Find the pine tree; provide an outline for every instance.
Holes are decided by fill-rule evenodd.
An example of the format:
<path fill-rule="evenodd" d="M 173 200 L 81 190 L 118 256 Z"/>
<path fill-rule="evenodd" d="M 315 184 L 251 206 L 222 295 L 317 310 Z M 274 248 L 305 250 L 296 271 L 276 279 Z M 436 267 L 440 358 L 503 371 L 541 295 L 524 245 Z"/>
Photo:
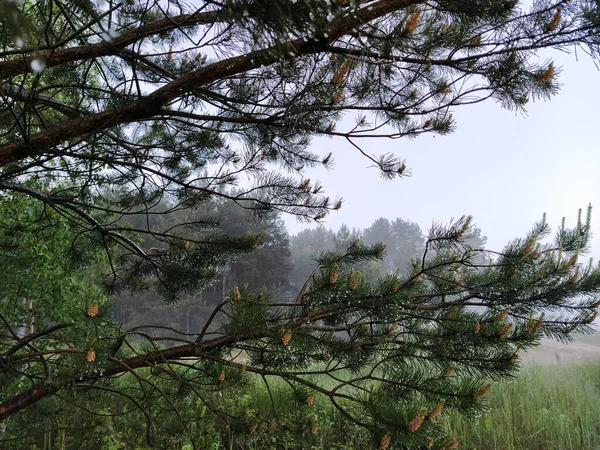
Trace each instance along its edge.
<path fill-rule="evenodd" d="M 348 140 L 388 178 L 406 175 L 406 163 L 395 155 L 371 156 L 359 146 L 364 136 L 413 137 L 426 133 L 447 134 L 455 128 L 451 109 L 492 98 L 508 108 L 522 110 L 530 99 L 547 98 L 557 92 L 557 67 L 536 57 L 543 50 L 580 46 L 595 55 L 598 49 L 600 10 L 597 1 L 536 1 L 529 10 L 512 0 L 462 1 L 370 0 L 265 0 L 106 2 L 41 0 L 16 3 L 1 0 L 0 37 L 0 184 L 2 202 L 14 198 L 26 208 L 6 217 L 5 266 L 28 259 L 6 236 L 27 230 L 27 212 L 55 215 L 30 243 L 70 242 L 55 252 L 102 249 L 84 269 L 110 290 L 150 288 L 172 302 L 205 289 L 234 258 L 258 248 L 266 238 L 260 231 L 229 235 L 213 217 L 193 218 L 164 229 L 159 218 L 224 198 L 258 215 L 278 211 L 318 222 L 342 203 L 325 196 L 322 186 L 309 178 L 309 168 L 332 165 L 332 155 L 321 156 L 309 149 L 313 136 L 329 136 Z M 149 439 L 163 439 L 172 432 L 196 449 L 217 425 L 244 430 L 318 436 L 318 420 L 310 409 L 314 402 L 329 401 L 351 421 L 370 430 L 378 448 L 457 448 L 435 418 L 448 409 L 475 416 L 485 408 L 485 396 L 492 382 L 508 378 L 518 369 L 518 353 L 537 344 L 542 336 L 567 340 L 574 331 L 586 332 L 597 308 L 600 270 L 578 261 L 588 248 L 589 214 L 570 229 L 562 224 L 553 242 L 542 241 L 550 232 L 545 220 L 497 254 L 469 246 L 470 217 L 430 231 L 423 254 L 405 275 L 391 274 L 371 284 L 352 265 L 381 257 L 385 247 L 350 241 L 347 249 L 321 254 L 317 268 L 290 303 L 241 285 L 230 288 L 199 334 L 172 337 L 112 328 L 101 305 L 85 294 L 94 288 L 81 281 L 78 300 L 87 307 L 77 316 L 45 310 L 30 333 L 17 332 L 28 322 L 32 307 L 5 318 L 10 306 L 22 301 L 18 289 L 2 289 L 3 332 L 0 338 L 0 417 L 11 431 L 20 425 L 19 415 L 67 403 L 92 410 L 106 397 L 119 398 L 118 411 L 139 411 Z M 246 415 L 234 402 L 251 384 L 262 383 L 270 390 L 274 377 L 284 381 L 292 410 Z M 352 129 L 335 128 L 346 113 L 359 114 Z M 45 285 L 24 269 L 21 280 L 41 291 Z M 69 296 L 56 288 L 57 312 Z M 74 323 L 81 336 L 61 332 Z M 164 201 L 171 205 L 167 211 L 155 209 Z M 201 421 L 208 413 L 214 426 Z M 145 218 L 131 224 L 128 217 Z"/>

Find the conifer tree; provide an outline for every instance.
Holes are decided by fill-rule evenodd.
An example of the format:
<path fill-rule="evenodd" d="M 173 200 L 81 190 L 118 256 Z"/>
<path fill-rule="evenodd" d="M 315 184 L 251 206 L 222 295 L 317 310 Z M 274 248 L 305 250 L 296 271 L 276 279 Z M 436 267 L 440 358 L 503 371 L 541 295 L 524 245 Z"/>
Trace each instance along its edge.
<path fill-rule="evenodd" d="M 102 262 L 83 267 L 110 290 L 151 288 L 171 301 L 209 286 L 221 268 L 238 255 L 258 248 L 266 237 L 258 232 L 226 234 L 215 217 L 194 218 L 175 227 L 161 227 L 157 218 L 221 198 L 258 214 L 279 211 L 318 222 L 342 203 L 327 196 L 308 174 L 310 167 L 331 165 L 334 155 L 320 155 L 309 149 L 313 136 L 328 136 L 345 140 L 376 165 L 385 179 L 406 175 L 406 163 L 396 155 L 371 156 L 359 146 L 364 137 L 414 137 L 426 133 L 447 134 L 454 129 L 452 109 L 491 98 L 508 108 L 523 109 L 530 99 L 548 98 L 557 91 L 557 67 L 538 58 L 538 51 L 579 46 L 596 56 L 599 42 L 600 6 L 592 0 L 535 1 L 530 8 L 512 0 L 461 1 L 445 0 L 264 0 L 105 2 L 46 0 L 16 3 L 0 0 L 0 188 L 3 202 L 15 199 L 29 212 L 54 215 L 30 246 L 68 234 L 73 255 L 82 243 Z M 197 449 L 217 425 L 244 430 L 318 436 L 318 421 L 311 409 L 315 402 L 330 402 L 349 420 L 370 430 L 379 449 L 456 448 L 459 444 L 444 432 L 436 417 L 448 409 L 473 416 L 482 412 L 489 386 L 516 373 L 519 351 L 535 346 L 543 336 L 567 340 L 574 331 L 586 332 L 598 306 L 600 270 L 579 261 L 589 245 L 589 213 L 569 229 L 563 224 L 551 242 L 545 220 L 497 254 L 469 246 L 471 218 L 431 229 L 423 255 L 406 275 L 390 275 L 370 284 L 351 265 L 382 256 L 385 246 L 351 242 L 346 250 L 321 254 L 316 269 L 290 303 L 235 285 L 217 306 L 199 334 L 161 337 L 140 329 L 120 330 L 110 326 L 102 307 L 93 301 L 79 315 L 44 312 L 30 332 L 20 332 L 32 311 L 6 317 L 11 304 L 23 305 L 19 289 L 3 289 L 1 301 L 4 331 L 0 337 L 0 418 L 11 431 L 20 426 L 19 417 L 66 404 L 88 410 L 107 397 L 119 398 L 119 414 L 138 412 L 150 442 L 173 432 Z M 240 410 L 234 400 L 248 385 L 262 383 L 271 391 L 273 379 L 281 379 L 295 409 L 261 414 Z M 31 256 L 3 237 L 4 267 Z M 27 230 L 27 214 L 6 216 L 8 234 Z M 337 123 L 348 112 L 357 116 L 351 129 Z M 54 299 L 59 310 L 70 297 L 58 288 Z M 142 214 L 147 219 L 133 227 L 123 218 Z M 44 287 L 25 270 L 20 281 Z M 74 325 L 85 337 L 61 331 Z M 171 205 L 168 211 L 155 211 L 164 199 Z M 79 295 L 91 300 L 84 282 Z"/>

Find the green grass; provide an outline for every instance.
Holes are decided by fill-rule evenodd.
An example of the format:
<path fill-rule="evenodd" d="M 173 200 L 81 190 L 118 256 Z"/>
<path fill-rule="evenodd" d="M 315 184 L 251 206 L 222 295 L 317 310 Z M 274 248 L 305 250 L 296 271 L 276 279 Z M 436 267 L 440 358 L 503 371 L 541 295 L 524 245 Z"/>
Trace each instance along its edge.
<path fill-rule="evenodd" d="M 465 447 L 482 450 L 600 450 L 600 363 L 586 363 L 586 364 L 562 366 L 528 366 L 514 382 L 495 385 L 491 391 L 489 401 L 492 410 L 476 423 L 455 415 L 446 418 L 448 430 L 461 437 Z"/>
<path fill-rule="evenodd" d="M 463 449 L 492 450 L 600 450 L 600 362 L 560 366 L 556 365 L 538 366 L 529 364 L 512 383 L 500 383 L 493 386 L 488 395 L 490 411 L 477 422 L 452 414 L 445 417 L 445 423 L 450 434 L 461 437 Z M 306 433 L 303 437 L 297 436 L 284 448 L 305 449 L 315 449 L 319 448 L 352 450 L 372 449 L 374 444 L 365 432 L 350 424 L 324 399 L 318 399 L 310 412 L 316 416 L 319 429 L 317 435 Z M 272 400 L 276 408 L 295 408 L 283 393 L 284 385 L 276 382 L 271 385 L 273 399 L 269 398 L 264 385 L 256 387 L 252 395 L 254 406 L 257 410 L 270 410 Z M 259 440 L 245 448 L 256 449 L 272 448 L 263 440 Z"/>

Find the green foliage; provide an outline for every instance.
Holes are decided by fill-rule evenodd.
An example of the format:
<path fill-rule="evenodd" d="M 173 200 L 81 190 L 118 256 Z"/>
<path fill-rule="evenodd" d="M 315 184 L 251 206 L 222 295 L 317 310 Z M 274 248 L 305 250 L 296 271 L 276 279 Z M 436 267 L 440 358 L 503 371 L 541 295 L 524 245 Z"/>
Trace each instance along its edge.
<path fill-rule="evenodd" d="M 314 136 L 343 137 L 389 178 L 406 175 L 406 163 L 393 154 L 371 156 L 355 143 L 368 136 L 415 137 L 424 133 L 446 134 L 454 129 L 453 108 L 494 97 L 506 107 L 522 110 L 530 98 L 546 98 L 557 92 L 557 72 L 551 62 L 540 64 L 537 53 L 577 45 L 598 54 L 599 3 L 580 0 L 565 2 L 535 1 L 529 11 L 512 1 L 337 1 L 322 0 L 194 2 L 126 1 L 93 4 L 89 1 L 0 2 L 3 26 L 0 35 L 0 256 L 3 260 L 1 311 L 4 329 L 0 335 L 0 418 L 7 441 L 82 447 L 70 430 L 79 426 L 101 431 L 93 444 L 201 448 L 239 444 L 237 431 L 258 432 L 254 446 L 266 446 L 272 426 L 281 429 L 283 442 L 293 446 L 305 435 L 309 445 L 320 446 L 318 415 L 309 413 L 309 401 L 327 399 L 345 419 L 370 432 L 372 443 L 382 448 L 422 448 L 449 449 L 455 444 L 434 416 L 439 407 L 473 417 L 483 412 L 489 383 L 511 378 L 518 370 L 518 351 L 536 346 L 542 336 L 568 340 L 573 332 L 588 332 L 598 304 L 600 269 L 578 263 L 589 242 L 589 217 L 571 229 L 561 226 L 553 243 L 543 241 L 549 229 L 544 221 L 498 254 L 482 249 L 484 240 L 466 217 L 446 227 L 435 225 L 424 242 L 414 223 L 381 221 L 360 236 L 346 228 L 324 237 L 333 247 L 313 245 L 317 262 L 292 293 L 286 280 L 290 266 L 286 235 L 276 214 L 281 211 L 318 222 L 342 206 L 306 175 L 311 167 L 330 167 L 333 156 L 322 157 L 309 148 Z M 134 307 L 137 324 L 121 328 L 109 320 L 110 292 L 124 297 L 137 290 L 152 298 L 188 302 L 178 318 L 143 301 Z M 245 396 L 264 383 L 273 411 L 250 413 L 254 406 Z M 353 128 L 335 131 L 347 111 L 360 111 Z M 132 319 L 121 301 L 115 315 Z M 79 408 L 76 414 L 61 413 L 66 404 Z M 191 324 L 190 311 L 207 318 Z M 298 260 L 306 268 L 307 248 Z M 388 261 L 381 263 L 387 245 Z"/>

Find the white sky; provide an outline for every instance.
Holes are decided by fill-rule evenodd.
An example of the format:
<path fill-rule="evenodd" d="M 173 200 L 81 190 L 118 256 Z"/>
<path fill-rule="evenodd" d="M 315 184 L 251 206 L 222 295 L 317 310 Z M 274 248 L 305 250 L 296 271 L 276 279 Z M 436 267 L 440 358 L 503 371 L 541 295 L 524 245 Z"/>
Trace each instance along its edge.
<path fill-rule="evenodd" d="M 398 217 L 415 222 L 426 232 L 433 221 L 445 222 L 466 214 L 474 215 L 474 221 L 488 238 L 488 249 L 500 250 L 511 239 L 523 236 L 545 211 L 550 224 L 556 229 L 564 216 L 568 225 L 574 225 L 579 207 L 585 209 L 590 202 L 596 208 L 592 216 L 596 236 L 592 242 L 592 252 L 596 260 L 600 259 L 600 151 L 596 148 L 600 127 L 600 73 L 589 56 L 579 52 L 579 61 L 572 55 L 552 54 L 555 65 L 561 68 L 559 80 L 563 85 L 559 94 L 549 101 L 538 101 L 527 105 L 527 117 L 504 109 L 493 101 L 457 108 L 453 112 L 458 130 L 447 136 L 424 135 L 416 139 L 385 140 L 377 139 L 361 142 L 368 153 L 393 152 L 407 161 L 412 177 L 387 181 L 381 179 L 377 170 L 368 167 L 370 162 L 343 140 L 329 139 L 315 140 L 313 148 L 323 152 L 333 151 L 335 167 L 332 171 L 316 170 L 308 173 L 309 178 L 322 180 L 328 195 L 344 197 L 344 205 L 340 211 L 331 213 L 326 219 L 325 227 L 336 229 L 343 223 L 351 227 L 364 228 L 380 217 L 394 219 Z M 291 217 L 284 217 L 290 233 L 294 234 L 307 226 Z"/>

